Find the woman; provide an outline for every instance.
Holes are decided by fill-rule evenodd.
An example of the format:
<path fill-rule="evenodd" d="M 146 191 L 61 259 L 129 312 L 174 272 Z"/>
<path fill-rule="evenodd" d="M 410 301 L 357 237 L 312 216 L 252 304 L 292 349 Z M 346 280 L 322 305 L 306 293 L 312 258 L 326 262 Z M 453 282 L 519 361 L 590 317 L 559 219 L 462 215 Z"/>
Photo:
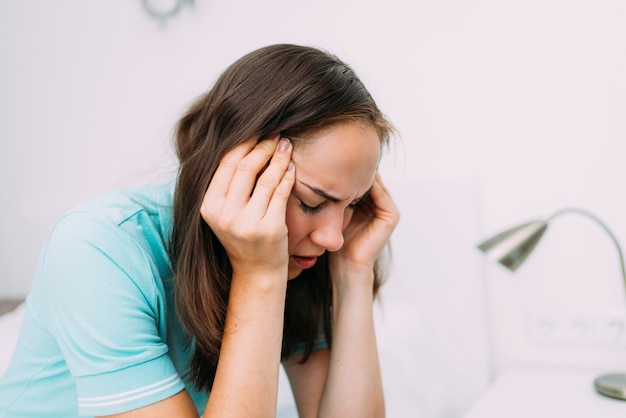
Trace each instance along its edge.
<path fill-rule="evenodd" d="M 378 161 L 393 129 L 353 71 L 336 57 L 316 49 L 292 45 L 272 45 L 250 53 L 229 67 L 209 92 L 195 102 L 177 125 L 176 144 L 180 165 L 176 183 L 107 194 L 67 214 L 57 224 L 42 255 L 27 303 L 27 312 L 14 360 L 0 383 L 0 416 L 74 416 L 83 415 L 131 417 L 230 417 L 275 416 L 280 362 L 285 366 L 300 416 L 384 416 L 384 402 L 372 315 L 372 302 L 382 278 L 376 264 L 398 220 L 398 211 L 377 173 Z"/>

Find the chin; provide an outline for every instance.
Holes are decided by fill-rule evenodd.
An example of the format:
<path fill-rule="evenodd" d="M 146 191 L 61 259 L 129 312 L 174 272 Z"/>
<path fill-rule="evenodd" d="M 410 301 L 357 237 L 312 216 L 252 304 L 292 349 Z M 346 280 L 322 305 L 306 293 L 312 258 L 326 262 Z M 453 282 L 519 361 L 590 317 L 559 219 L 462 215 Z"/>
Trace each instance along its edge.
<path fill-rule="evenodd" d="M 300 276 L 303 271 L 302 269 L 298 268 L 290 268 L 288 272 L 288 280 L 292 280 Z"/>

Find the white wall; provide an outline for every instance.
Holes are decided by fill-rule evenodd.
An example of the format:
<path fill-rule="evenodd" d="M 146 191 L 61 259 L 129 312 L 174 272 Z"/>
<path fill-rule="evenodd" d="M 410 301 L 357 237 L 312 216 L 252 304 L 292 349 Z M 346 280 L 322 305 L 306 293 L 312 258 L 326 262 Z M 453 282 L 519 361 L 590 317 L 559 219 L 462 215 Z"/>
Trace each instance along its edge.
<path fill-rule="evenodd" d="M 0 135 L 0 185 L 3 192 L 0 209 L 0 297 L 19 296 L 28 291 L 36 257 L 56 217 L 75 204 L 112 187 L 168 175 L 174 168 L 169 135 L 174 122 L 193 97 L 206 89 L 231 61 L 254 48 L 273 42 L 296 42 L 328 48 L 353 65 L 402 134 L 402 141 L 382 167 L 388 178 L 421 178 L 470 173 L 479 181 L 482 228 L 486 236 L 519 221 L 548 215 L 564 206 L 580 206 L 596 213 L 626 242 L 626 170 L 623 163 L 626 142 L 626 3 L 620 0 L 432 1 L 386 0 L 294 2 L 285 0 L 251 1 L 199 0 L 163 26 L 143 13 L 140 1 L 25 1 L 0 3 Z M 625 347 L 583 342 L 547 344 L 533 341 L 527 327 L 537 315 L 558 318 L 615 316 L 626 322 L 624 298 L 615 251 L 605 234 L 584 218 L 567 217 L 552 225 L 533 258 L 514 276 L 486 263 L 495 371 L 516 363 L 539 363 L 626 368 Z"/>

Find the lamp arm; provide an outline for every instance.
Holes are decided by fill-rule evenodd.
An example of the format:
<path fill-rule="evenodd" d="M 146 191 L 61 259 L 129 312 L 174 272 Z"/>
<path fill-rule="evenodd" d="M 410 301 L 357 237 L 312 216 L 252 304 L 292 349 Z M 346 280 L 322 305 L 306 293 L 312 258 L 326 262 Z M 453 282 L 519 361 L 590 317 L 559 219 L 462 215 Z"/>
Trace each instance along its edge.
<path fill-rule="evenodd" d="M 615 236 L 605 223 L 596 216 L 588 211 L 576 208 L 565 208 L 558 211 L 548 218 L 547 223 L 551 222 L 555 218 L 565 213 L 577 213 L 585 216 L 591 219 L 601 226 L 609 236 L 615 245 L 616 247 L 619 258 L 622 276 L 625 289 L 626 289 L 626 266 L 625 268 L 623 253 L 620 244 Z"/>

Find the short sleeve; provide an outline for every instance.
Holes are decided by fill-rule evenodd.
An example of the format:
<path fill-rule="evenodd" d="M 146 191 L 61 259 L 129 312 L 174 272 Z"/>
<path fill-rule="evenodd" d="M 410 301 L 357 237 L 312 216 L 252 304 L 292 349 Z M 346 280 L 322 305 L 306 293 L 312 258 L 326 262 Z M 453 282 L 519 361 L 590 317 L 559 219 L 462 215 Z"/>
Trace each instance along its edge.
<path fill-rule="evenodd" d="M 133 236 L 107 218 L 97 214 L 85 212 L 75 212 L 64 217 L 53 230 L 36 273 L 37 289 L 33 288 L 32 297 L 40 299 L 39 320 L 46 325 L 58 344 L 76 385 L 80 415 L 107 415 L 135 409 L 169 397 L 183 389 L 184 385 L 168 355 L 166 340 L 167 308 L 162 282 L 158 277 L 158 268 L 145 249 L 138 245 Z"/>

